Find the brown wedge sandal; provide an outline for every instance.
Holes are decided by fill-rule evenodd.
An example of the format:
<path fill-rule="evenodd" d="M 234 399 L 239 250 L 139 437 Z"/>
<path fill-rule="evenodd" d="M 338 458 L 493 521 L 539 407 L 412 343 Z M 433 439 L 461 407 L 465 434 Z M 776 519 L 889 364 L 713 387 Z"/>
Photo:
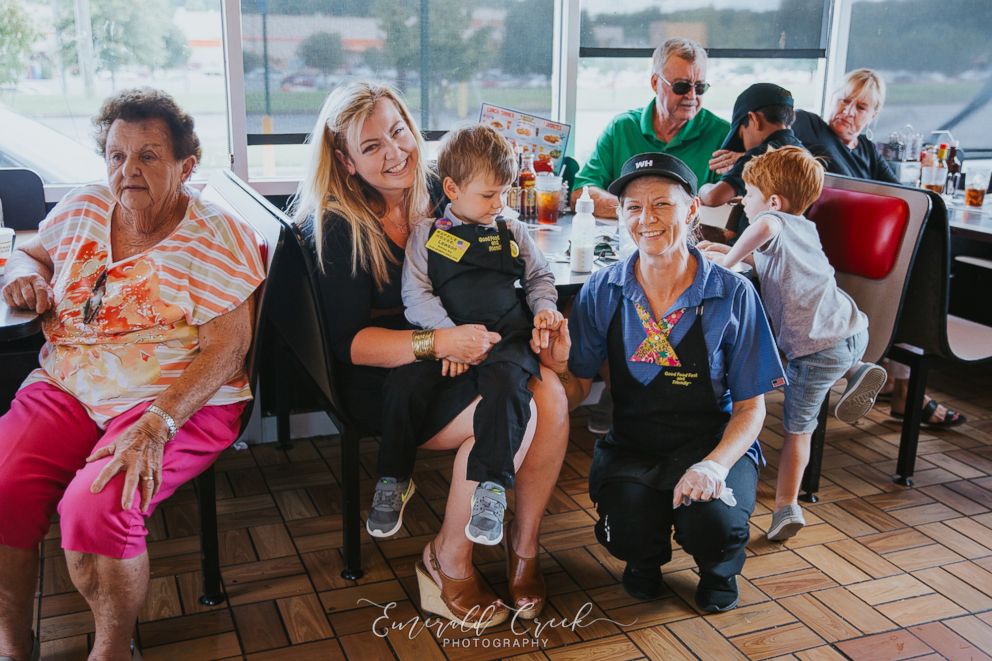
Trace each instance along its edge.
<path fill-rule="evenodd" d="M 544 606 L 546 599 L 546 588 L 538 557 L 519 557 L 514 550 L 511 531 L 513 526 L 507 526 L 505 537 L 507 566 L 508 588 L 512 607 L 516 609 L 520 600 L 525 600 L 524 607 L 519 609 L 518 616 L 522 619 L 534 619 L 539 615 Z"/>
<path fill-rule="evenodd" d="M 439 587 L 421 560 L 417 562 L 416 567 L 421 606 L 422 610 L 442 616 L 465 628 L 480 627 L 484 628 L 499 625 L 508 619 L 509 611 L 499 599 L 481 580 L 479 575 L 474 569 L 469 577 L 458 579 L 447 576 L 442 570 L 438 562 L 433 539 L 430 543 L 430 564 L 442 579 Z"/>

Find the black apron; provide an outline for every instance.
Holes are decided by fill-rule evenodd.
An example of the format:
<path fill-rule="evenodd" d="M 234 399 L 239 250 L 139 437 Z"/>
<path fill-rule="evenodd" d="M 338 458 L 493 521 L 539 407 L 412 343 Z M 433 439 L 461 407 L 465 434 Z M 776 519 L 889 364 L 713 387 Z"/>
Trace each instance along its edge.
<path fill-rule="evenodd" d="M 700 461 L 718 445 L 731 415 L 720 408 L 711 384 L 709 358 L 702 327 L 702 305 L 687 334 L 674 349 L 681 363 L 681 367 L 664 367 L 650 383 L 644 386 L 630 374 L 623 338 L 624 322 L 622 300 L 613 317 L 608 332 L 608 362 L 610 369 L 610 385 L 614 402 L 613 423 L 609 433 L 596 443 L 590 474 L 590 497 L 596 502 L 600 487 L 607 483 L 619 481 L 639 483 L 658 490 L 671 490 L 689 467 Z"/>
<path fill-rule="evenodd" d="M 448 228 L 447 232 L 469 243 L 469 248 L 457 262 L 431 250 L 427 251 L 427 266 L 429 279 L 446 312 L 455 324 L 483 324 L 489 330 L 500 334 L 502 338 L 484 363 L 508 362 L 518 365 L 534 376 L 540 372 L 538 358 L 528 347 L 534 320 L 516 293 L 515 282 L 525 276 L 525 262 L 519 256 L 519 250 L 504 220 L 496 220 L 495 227 L 466 223 Z M 439 229 L 436 223 L 430 230 L 429 238 Z M 516 247 L 517 256 L 511 254 Z"/>

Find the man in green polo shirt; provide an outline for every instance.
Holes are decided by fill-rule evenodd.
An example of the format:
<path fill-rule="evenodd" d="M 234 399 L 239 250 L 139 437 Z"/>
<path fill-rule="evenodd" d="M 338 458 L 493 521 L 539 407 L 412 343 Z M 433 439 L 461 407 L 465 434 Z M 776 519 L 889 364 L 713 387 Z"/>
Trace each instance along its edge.
<path fill-rule="evenodd" d="M 705 82 L 707 58 L 705 51 L 697 42 L 688 39 L 675 38 L 665 41 L 653 54 L 651 86 L 656 95 L 647 106 L 622 113 L 613 119 L 599 138 L 594 152 L 576 177 L 572 197 L 573 206 L 584 185 L 588 186 L 595 203 L 595 215 L 613 218 L 616 214 L 617 198 L 604 189 L 618 177 L 623 163 L 633 155 L 648 152 L 665 152 L 677 157 L 694 171 L 700 184 L 716 181 L 719 177 L 710 171 L 709 162 L 715 151 L 719 149 L 730 128 L 729 123 L 701 107 L 701 96 L 710 86 Z"/>

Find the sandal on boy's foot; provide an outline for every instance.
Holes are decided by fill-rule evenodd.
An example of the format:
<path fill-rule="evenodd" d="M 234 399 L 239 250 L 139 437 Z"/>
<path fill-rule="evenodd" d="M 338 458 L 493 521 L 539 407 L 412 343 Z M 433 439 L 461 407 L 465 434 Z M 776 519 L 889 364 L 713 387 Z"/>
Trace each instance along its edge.
<path fill-rule="evenodd" d="M 872 363 L 864 363 L 848 381 L 846 389 L 839 399 L 834 410 L 834 415 L 840 420 L 849 424 L 853 423 L 861 418 L 871 410 L 881 389 L 885 384 L 887 377 L 886 371 L 881 367 Z"/>
<path fill-rule="evenodd" d="M 396 533 L 402 525 L 403 513 L 412 496 L 415 492 L 415 486 L 412 478 L 400 481 L 392 477 L 383 477 L 377 481 L 372 503 L 366 523 L 367 532 L 372 536 L 378 538 L 386 538 Z"/>
<path fill-rule="evenodd" d="M 448 619 L 458 625 L 466 628 L 495 626 L 504 622 L 509 616 L 509 611 L 499 599 L 482 581 L 477 571 L 473 567 L 471 576 L 458 579 L 449 577 L 443 572 L 437 558 L 433 539 L 430 543 L 429 560 L 433 569 L 437 572 L 441 582 L 439 587 L 421 560 L 416 562 L 416 571 L 421 608 L 426 612 L 433 613 Z"/>
<path fill-rule="evenodd" d="M 951 409 L 947 408 L 943 419 L 936 422 L 930 420 L 941 404 L 934 399 L 930 399 L 928 403 L 923 406 L 921 425 L 931 428 L 946 428 L 955 427 L 968 421 L 967 417 L 960 413 Z M 890 413 L 891 417 L 901 420 L 905 417 L 904 413 L 890 409 Z"/>
<path fill-rule="evenodd" d="M 506 496 L 504 488 L 496 482 L 486 481 L 478 485 L 473 496 L 471 517 L 465 528 L 465 533 L 468 539 L 475 543 L 492 546 L 501 543 L 503 536 L 503 525 L 506 506 Z"/>
<path fill-rule="evenodd" d="M 805 521 L 801 507 L 796 504 L 790 504 L 773 513 L 771 524 L 766 535 L 768 540 L 776 542 L 784 541 L 796 535 L 805 525 Z"/>

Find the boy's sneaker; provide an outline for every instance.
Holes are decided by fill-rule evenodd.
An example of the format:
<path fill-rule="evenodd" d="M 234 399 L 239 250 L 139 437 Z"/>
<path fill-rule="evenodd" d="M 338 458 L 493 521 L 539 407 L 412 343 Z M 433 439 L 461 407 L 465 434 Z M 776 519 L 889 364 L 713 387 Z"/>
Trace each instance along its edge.
<path fill-rule="evenodd" d="M 840 420 L 849 424 L 853 423 L 868 413 L 872 408 L 879 393 L 887 381 L 887 373 L 885 369 L 873 363 L 864 363 L 848 381 L 846 389 L 838 401 L 833 414 Z"/>
<path fill-rule="evenodd" d="M 471 517 L 465 529 L 466 536 L 473 542 L 484 545 L 496 545 L 501 542 L 503 535 L 503 523 L 506 506 L 506 496 L 504 488 L 500 484 L 490 481 L 479 483 L 472 498 L 472 512 Z"/>
<path fill-rule="evenodd" d="M 386 538 L 396 533 L 402 524 L 403 512 L 410 499 L 415 492 L 415 487 L 412 478 L 400 481 L 392 477 L 382 477 L 376 484 L 373 500 L 366 523 L 367 532 L 373 537 Z"/>
<path fill-rule="evenodd" d="M 767 534 L 767 539 L 771 541 L 784 541 L 796 535 L 805 525 L 805 521 L 801 507 L 796 504 L 790 504 L 773 513 L 771 526 L 769 528 Z"/>

